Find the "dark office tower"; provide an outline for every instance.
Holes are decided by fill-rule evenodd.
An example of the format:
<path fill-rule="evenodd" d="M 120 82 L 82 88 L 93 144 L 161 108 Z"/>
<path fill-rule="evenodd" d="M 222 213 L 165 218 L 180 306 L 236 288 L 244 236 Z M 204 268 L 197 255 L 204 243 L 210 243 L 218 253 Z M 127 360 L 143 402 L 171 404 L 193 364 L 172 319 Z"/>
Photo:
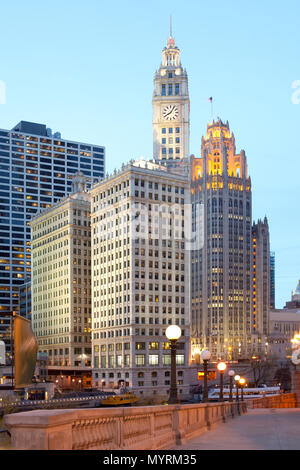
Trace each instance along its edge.
<path fill-rule="evenodd" d="M 270 252 L 270 309 L 275 309 L 275 252 Z"/>
<path fill-rule="evenodd" d="M 41 209 L 49 207 L 70 192 L 71 186 L 71 175 L 79 170 L 92 181 L 103 177 L 105 170 L 105 151 L 104 147 L 61 139 L 60 133 L 53 134 L 45 125 L 22 121 L 11 130 L 0 130 L 0 261 L 0 338 L 9 343 L 8 331 L 10 320 L 5 314 L 9 311 L 18 310 L 19 286 L 30 278 L 31 265 L 30 228 L 29 224 L 32 215 Z"/>
<path fill-rule="evenodd" d="M 257 224 L 254 222 L 252 227 L 253 247 L 253 333 L 262 339 L 262 338 L 268 334 L 269 326 L 270 296 L 270 253 L 269 230 L 267 218 L 265 216 L 264 221 L 258 220 Z"/>
<path fill-rule="evenodd" d="M 25 283 L 19 286 L 19 303 L 18 314 L 31 321 L 32 302 L 31 301 L 31 280 L 26 280 Z"/>
<path fill-rule="evenodd" d="M 251 180 L 247 173 L 247 162 L 244 150 L 236 155 L 235 139 L 229 128 L 229 124 L 218 120 L 208 125 L 206 136 L 202 138 L 201 158 L 191 157 L 191 196 L 194 207 L 202 203 L 204 207 L 204 243 L 203 247 L 193 251 L 191 257 L 191 277 L 192 281 L 191 320 L 192 354 L 196 355 L 202 348 L 209 348 L 213 358 L 235 359 L 248 357 L 251 348 L 252 314 L 252 252 L 251 213 L 252 209 L 251 194 Z"/>

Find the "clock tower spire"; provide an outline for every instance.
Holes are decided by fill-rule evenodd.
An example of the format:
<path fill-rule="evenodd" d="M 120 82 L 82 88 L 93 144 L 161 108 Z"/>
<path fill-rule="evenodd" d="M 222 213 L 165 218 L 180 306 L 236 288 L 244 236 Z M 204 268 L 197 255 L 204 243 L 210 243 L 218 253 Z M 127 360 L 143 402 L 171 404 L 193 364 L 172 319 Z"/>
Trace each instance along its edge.
<path fill-rule="evenodd" d="M 152 127 L 153 129 L 153 156 L 155 161 L 165 164 L 172 164 L 189 156 L 190 118 L 190 104 L 188 90 L 188 77 L 186 71 L 181 65 L 179 48 L 175 44 L 175 40 L 172 35 L 172 20 L 170 17 L 170 35 L 167 41 L 167 45 L 162 51 L 162 59 L 160 67 L 156 72 L 154 78 L 154 88 L 152 101 L 153 117 Z"/>

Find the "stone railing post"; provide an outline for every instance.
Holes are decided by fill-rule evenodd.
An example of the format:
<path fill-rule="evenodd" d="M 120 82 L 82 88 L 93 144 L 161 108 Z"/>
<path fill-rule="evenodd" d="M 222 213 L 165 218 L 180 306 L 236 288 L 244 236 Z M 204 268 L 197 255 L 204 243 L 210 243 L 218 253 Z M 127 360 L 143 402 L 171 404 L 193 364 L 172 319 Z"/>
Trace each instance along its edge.
<path fill-rule="evenodd" d="M 206 405 L 205 408 L 205 420 L 208 431 L 209 430 L 211 429 L 210 413 L 209 406 L 210 405 Z"/>
<path fill-rule="evenodd" d="M 225 417 L 226 410 L 226 406 L 223 402 L 222 405 L 222 421 L 225 422 L 226 422 L 226 415 Z"/>

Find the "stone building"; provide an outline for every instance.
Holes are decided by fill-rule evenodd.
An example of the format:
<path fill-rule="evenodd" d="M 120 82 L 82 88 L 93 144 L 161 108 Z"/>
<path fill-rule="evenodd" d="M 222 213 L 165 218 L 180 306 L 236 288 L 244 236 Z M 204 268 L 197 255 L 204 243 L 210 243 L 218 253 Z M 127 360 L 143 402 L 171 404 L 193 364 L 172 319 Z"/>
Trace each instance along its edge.
<path fill-rule="evenodd" d="M 191 196 L 193 205 L 204 204 L 204 243 L 202 249 L 193 251 L 191 258 L 191 293 L 192 297 L 191 314 L 191 337 L 193 354 L 199 354 L 200 349 L 207 348 L 211 351 L 213 358 L 233 359 L 244 358 L 250 354 L 252 346 L 252 244 L 251 219 L 252 215 L 251 182 L 247 169 L 247 159 L 243 150 L 237 155 L 234 135 L 230 131 L 228 122 L 224 123 L 220 119 L 207 126 L 207 134 L 202 137 L 201 158 L 192 157 L 191 166 Z"/>
<path fill-rule="evenodd" d="M 154 86 L 152 102 L 153 116 L 152 126 L 153 132 L 153 157 L 156 162 L 160 162 L 169 166 L 176 166 L 181 160 L 189 158 L 190 120 L 190 105 L 188 87 L 188 78 L 186 70 L 182 67 L 180 59 L 180 49 L 175 45 L 175 41 L 170 32 L 170 36 L 167 41 L 167 45 L 162 52 L 162 61 L 159 68 L 156 72 L 154 78 Z"/>
<path fill-rule="evenodd" d="M 258 220 L 257 224 L 254 222 L 252 227 L 253 247 L 253 333 L 262 337 L 268 335 L 269 331 L 270 292 L 270 251 L 269 230 L 267 218 L 265 216 L 264 221 Z"/>
<path fill-rule="evenodd" d="M 189 343 L 189 254 L 186 250 L 184 234 L 185 212 L 189 206 L 189 182 L 187 177 L 173 174 L 163 166 L 148 162 L 132 162 L 97 184 L 91 189 L 92 203 L 92 307 L 93 385 L 105 388 L 119 387 L 123 382 L 141 395 L 167 393 L 170 386 L 170 344 L 165 335 L 167 325 L 174 324 L 181 326 L 182 335 L 178 343 L 177 358 L 177 370 L 179 393 L 183 394 L 189 389 L 184 377 L 190 360 Z"/>
<path fill-rule="evenodd" d="M 86 179 L 82 173 L 78 171 L 73 178 L 71 194 L 58 202 L 50 208 L 43 210 L 33 218 L 31 223 L 32 237 L 32 327 L 37 339 L 40 352 L 48 355 L 49 361 L 49 366 L 91 366 L 91 257 L 90 196 L 86 189 Z"/>

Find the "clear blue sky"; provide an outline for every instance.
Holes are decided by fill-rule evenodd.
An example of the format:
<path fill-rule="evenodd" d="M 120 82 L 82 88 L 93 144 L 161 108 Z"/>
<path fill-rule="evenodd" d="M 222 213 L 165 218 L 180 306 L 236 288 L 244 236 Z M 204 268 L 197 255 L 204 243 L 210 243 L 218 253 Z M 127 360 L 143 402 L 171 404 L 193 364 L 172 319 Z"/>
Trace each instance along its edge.
<path fill-rule="evenodd" d="M 169 33 L 169 15 L 173 15 L 173 34 L 181 52 L 182 64 L 188 71 L 191 106 L 191 152 L 199 156 L 202 135 L 210 118 L 210 105 L 206 98 L 213 95 L 215 116 L 229 121 L 236 138 L 237 150 L 245 149 L 253 187 L 253 219 L 268 217 L 271 235 L 271 247 L 276 253 L 276 306 L 280 308 L 288 300 L 300 277 L 300 220 L 299 216 L 300 184 L 300 104 L 292 104 L 292 83 L 300 78 L 300 0 L 265 0 L 246 2 L 235 0 L 205 2 L 193 0 L 165 2 L 154 0 L 143 2 L 133 0 L 108 2 L 100 0 L 71 0 L 44 2 L 34 0 L 16 1 L 1 4 L 0 55 L 0 79 L 6 83 L 6 105 L 0 105 L 0 128 L 10 128 L 22 119 L 42 123 L 62 133 L 62 137 L 107 146 L 107 171 L 120 167 L 121 163 L 140 156 L 152 157 L 152 98 L 153 74 L 160 64 L 161 52 Z"/>

